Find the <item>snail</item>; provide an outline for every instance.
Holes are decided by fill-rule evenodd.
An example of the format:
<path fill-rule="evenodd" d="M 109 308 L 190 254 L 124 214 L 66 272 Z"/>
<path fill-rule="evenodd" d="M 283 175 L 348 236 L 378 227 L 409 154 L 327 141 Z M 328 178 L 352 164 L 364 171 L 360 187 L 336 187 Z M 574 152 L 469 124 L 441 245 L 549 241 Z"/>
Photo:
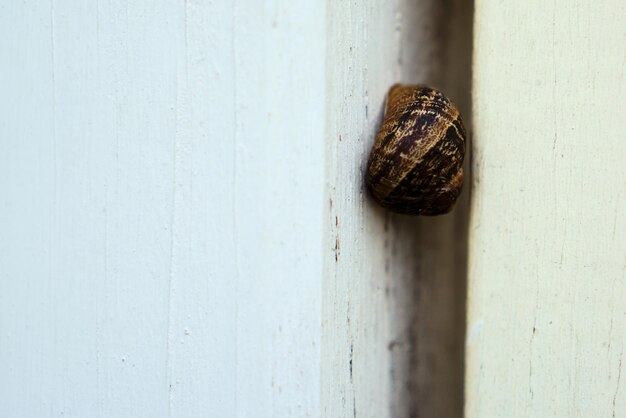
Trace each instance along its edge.
<path fill-rule="evenodd" d="M 419 85 L 403 85 L 395 84 L 388 92 L 383 119 L 368 160 L 366 178 L 366 187 L 377 202 L 393 212 L 412 215 L 437 215 L 449 212 L 452 208 L 462 189 L 463 175 L 462 165 L 465 151 L 466 132 L 458 109 L 449 99 L 436 89 Z"/>

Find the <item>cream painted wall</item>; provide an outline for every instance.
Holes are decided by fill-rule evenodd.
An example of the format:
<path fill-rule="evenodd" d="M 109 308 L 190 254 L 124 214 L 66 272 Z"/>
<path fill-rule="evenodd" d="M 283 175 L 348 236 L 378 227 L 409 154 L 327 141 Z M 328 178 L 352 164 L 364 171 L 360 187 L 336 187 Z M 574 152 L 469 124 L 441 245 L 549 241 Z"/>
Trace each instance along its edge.
<path fill-rule="evenodd" d="M 622 1 L 553 1 L 507 2 L 481 0 L 477 2 L 475 28 L 473 186 L 470 229 L 468 334 L 467 341 L 466 417 L 626 417 L 626 208 L 626 131 L 622 125 L 626 117 L 626 4 Z"/>

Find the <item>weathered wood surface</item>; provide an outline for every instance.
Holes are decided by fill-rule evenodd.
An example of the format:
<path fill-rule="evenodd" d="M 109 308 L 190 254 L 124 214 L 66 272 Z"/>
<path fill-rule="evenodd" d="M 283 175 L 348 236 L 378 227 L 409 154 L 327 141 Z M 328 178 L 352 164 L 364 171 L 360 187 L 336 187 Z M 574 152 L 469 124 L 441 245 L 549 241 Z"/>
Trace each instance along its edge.
<path fill-rule="evenodd" d="M 475 28 L 473 197 L 471 206 L 466 398 L 466 417 L 626 417 L 626 176 L 626 105 L 626 5 L 622 0 L 505 2 L 482 0 L 477 2 Z"/>
<path fill-rule="evenodd" d="M 431 84 L 440 88 L 456 102 L 467 119 L 470 115 L 471 28 L 472 4 L 467 1 L 402 2 L 370 1 L 367 5 L 342 2 L 328 2 L 327 105 L 327 221 L 330 226 L 326 246 L 335 252 L 327 256 L 324 288 L 324 318 L 322 386 L 322 403 L 326 417 L 452 417 L 462 415 L 463 332 L 465 321 L 465 270 L 468 187 L 453 213 L 442 217 L 424 218 L 390 215 L 380 208 L 366 195 L 363 177 L 369 152 L 382 116 L 385 95 L 391 85 L 397 82 Z"/>
<path fill-rule="evenodd" d="M 322 253 L 322 203 L 324 191 L 324 10 L 317 1 L 278 4 L 239 0 L 235 2 L 59 1 L 46 2 L 5 1 L 0 9 L 1 89 L 0 224 L 0 417 L 152 417 L 319 416 Z"/>
<path fill-rule="evenodd" d="M 460 414 L 464 267 L 464 235 L 466 218 L 462 204 L 456 213 L 440 219 L 413 219 L 386 215 L 364 194 L 362 176 L 388 87 L 397 81 L 433 83 L 451 96 L 468 115 L 469 2 L 370 0 L 357 4 L 316 1 L 282 2 L 242 0 L 224 2 L 68 1 L 33 2 L 10 0 L 0 6 L 0 254 L 0 416 L 150 417 L 393 416 L 447 417 Z"/>

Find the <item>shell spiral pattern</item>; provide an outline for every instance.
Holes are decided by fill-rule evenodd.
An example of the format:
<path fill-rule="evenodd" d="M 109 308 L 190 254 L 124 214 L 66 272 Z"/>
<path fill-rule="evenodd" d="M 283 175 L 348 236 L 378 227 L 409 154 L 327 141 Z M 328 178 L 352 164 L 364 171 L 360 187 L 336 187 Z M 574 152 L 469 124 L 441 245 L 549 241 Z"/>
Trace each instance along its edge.
<path fill-rule="evenodd" d="M 383 121 L 369 157 L 366 176 L 366 186 L 376 201 L 386 208 L 397 213 L 413 215 L 439 215 L 450 211 L 461 191 L 463 180 L 462 165 L 465 153 L 466 133 L 459 111 L 449 99 L 436 89 L 424 86 L 394 85 L 388 93 Z"/>

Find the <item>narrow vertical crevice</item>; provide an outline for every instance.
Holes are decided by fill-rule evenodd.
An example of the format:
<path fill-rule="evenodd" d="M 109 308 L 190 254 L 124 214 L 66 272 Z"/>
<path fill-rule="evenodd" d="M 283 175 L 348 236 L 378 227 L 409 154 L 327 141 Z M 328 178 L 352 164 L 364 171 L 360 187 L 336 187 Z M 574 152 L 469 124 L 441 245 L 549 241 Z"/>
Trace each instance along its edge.
<path fill-rule="evenodd" d="M 440 418 L 461 417 L 463 413 L 464 356 L 469 210 L 471 175 L 469 171 L 470 147 L 468 142 L 465 164 L 465 181 L 464 190 L 452 213 L 438 217 L 423 217 L 391 216 L 389 221 L 393 237 L 393 262 L 400 266 L 392 276 L 392 291 L 397 305 L 391 317 L 396 334 L 389 346 L 392 366 L 392 417 Z M 471 126 L 471 71 L 473 2 L 465 0 L 427 0 L 419 2 L 401 2 L 401 31 L 398 61 L 402 83 L 429 84 L 444 91 L 460 108 L 467 129 Z"/>

